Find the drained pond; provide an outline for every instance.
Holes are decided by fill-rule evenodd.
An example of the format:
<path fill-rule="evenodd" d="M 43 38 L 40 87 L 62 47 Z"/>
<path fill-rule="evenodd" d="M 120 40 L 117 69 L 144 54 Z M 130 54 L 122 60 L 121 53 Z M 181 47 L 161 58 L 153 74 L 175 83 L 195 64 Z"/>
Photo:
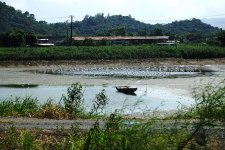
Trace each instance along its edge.
<path fill-rule="evenodd" d="M 110 100 L 105 112 L 109 113 L 121 108 L 126 113 L 130 113 L 141 112 L 149 110 L 162 110 L 168 111 L 175 110 L 182 105 L 189 106 L 195 103 L 191 95 L 191 91 L 188 86 L 192 85 L 197 80 L 209 80 L 210 77 L 224 77 L 224 66 L 221 70 L 214 69 L 214 70 L 209 67 L 193 66 L 173 66 L 169 67 L 163 66 L 158 66 L 156 67 L 68 67 L 62 68 L 58 67 L 54 68 L 21 69 L 14 72 L 9 69 L 2 69 L 0 76 L 5 79 L 2 80 L 2 86 L 0 86 L 0 99 L 5 99 L 9 98 L 31 96 L 38 99 L 40 103 L 45 103 L 48 99 L 52 99 L 55 103 L 59 102 L 63 94 L 67 94 L 67 89 L 72 83 L 81 82 L 83 86 L 84 100 L 84 107 L 88 112 L 91 108 L 93 99 L 95 98 L 96 94 L 100 93 L 102 89 L 106 89 L 106 95 Z M 127 85 L 138 88 L 134 95 L 128 95 L 117 92 L 115 86 L 119 85 Z M 22 88 L 18 88 L 16 84 L 36 84 L 33 86 L 25 86 Z M 15 84 L 15 86 L 10 86 L 5 83 Z"/>

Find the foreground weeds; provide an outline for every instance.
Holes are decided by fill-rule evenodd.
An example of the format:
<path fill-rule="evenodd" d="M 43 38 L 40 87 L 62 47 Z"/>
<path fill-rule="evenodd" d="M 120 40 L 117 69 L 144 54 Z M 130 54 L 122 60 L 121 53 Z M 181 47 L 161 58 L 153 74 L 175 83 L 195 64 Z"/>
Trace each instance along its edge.
<path fill-rule="evenodd" d="M 38 104 L 38 100 L 34 98 L 30 97 L 20 98 L 21 97 L 17 97 L 15 98 L 11 98 L 4 100 L 0 102 L 0 115 L 3 116 L 19 116 L 23 117 L 27 116 L 31 116 L 32 113 L 38 110 L 39 106 Z"/>

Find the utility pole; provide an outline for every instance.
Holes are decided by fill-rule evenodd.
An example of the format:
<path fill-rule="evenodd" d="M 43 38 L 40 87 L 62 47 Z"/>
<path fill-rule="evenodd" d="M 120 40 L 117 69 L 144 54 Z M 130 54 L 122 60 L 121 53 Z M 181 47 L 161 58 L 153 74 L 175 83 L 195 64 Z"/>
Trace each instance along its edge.
<path fill-rule="evenodd" d="M 70 36 L 71 34 L 70 39 L 70 44 L 72 47 L 73 37 L 72 39 L 73 35 L 73 16 L 71 14 L 70 18 L 71 16 L 71 28 L 70 26 L 71 30 L 71 33 Z"/>
<path fill-rule="evenodd" d="M 67 26 L 66 36 L 67 34 L 67 44 L 69 44 L 69 28 Z"/>

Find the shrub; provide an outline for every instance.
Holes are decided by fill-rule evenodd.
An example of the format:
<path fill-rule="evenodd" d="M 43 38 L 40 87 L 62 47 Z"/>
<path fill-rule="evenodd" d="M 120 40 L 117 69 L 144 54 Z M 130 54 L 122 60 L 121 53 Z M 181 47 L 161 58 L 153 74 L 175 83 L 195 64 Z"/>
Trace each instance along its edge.
<path fill-rule="evenodd" d="M 61 99 L 62 101 L 63 99 L 65 109 L 67 113 L 75 115 L 76 114 L 82 112 L 82 107 L 84 99 L 83 98 L 82 85 L 78 83 L 74 83 L 76 84 L 72 84 L 67 90 L 67 95 L 63 95 Z"/>
<path fill-rule="evenodd" d="M 102 114 L 105 107 L 108 103 L 109 102 L 109 98 L 107 97 L 105 93 L 106 91 L 103 89 L 100 93 L 96 95 L 95 99 L 93 100 L 93 104 L 91 112 L 91 114 L 95 114 L 94 113 L 97 115 L 98 113 Z"/>
<path fill-rule="evenodd" d="M 39 110 L 33 114 L 33 117 L 41 118 L 56 119 L 68 119 L 68 114 L 62 106 L 55 104 L 52 102 L 52 99 L 50 99 L 44 104 L 43 104 Z"/>

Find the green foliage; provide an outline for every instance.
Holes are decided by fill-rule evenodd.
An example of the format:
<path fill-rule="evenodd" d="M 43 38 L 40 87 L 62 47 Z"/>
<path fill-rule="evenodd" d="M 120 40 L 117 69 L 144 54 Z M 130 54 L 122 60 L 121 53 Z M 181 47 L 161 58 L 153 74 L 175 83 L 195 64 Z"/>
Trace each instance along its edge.
<path fill-rule="evenodd" d="M 60 104 L 55 104 L 52 99 L 48 99 L 44 104 L 40 106 L 40 110 L 39 108 L 36 112 L 33 113 L 32 117 L 39 118 L 57 119 L 68 119 L 69 117 L 68 113 L 65 110 Z"/>
<path fill-rule="evenodd" d="M 225 111 L 225 88 L 224 81 L 217 85 L 210 84 L 199 89 L 199 88 L 194 90 L 194 97 L 196 101 L 196 105 L 194 110 L 197 118 L 202 122 L 207 125 L 213 125 L 217 121 L 224 122 L 225 124 L 225 115 L 224 117 Z"/>
<path fill-rule="evenodd" d="M 19 29 L 23 29 L 22 30 L 26 29 L 26 31 L 31 32 L 32 32 L 43 35 L 48 35 L 50 28 L 48 24 L 46 22 L 42 21 L 36 21 L 35 16 L 32 14 L 28 14 L 30 13 L 26 11 L 23 14 L 21 10 L 16 10 L 12 7 L 5 4 L 7 3 L 1 2 L 0 3 L 0 16 L 1 14 L 0 23 L 0 33 L 5 33 L 15 31 Z"/>
<path fill-rule="evenodd" d="M 16 130 L 16 128 L 12 127 L 10 129 L 6 130 L 4 134 L 0 136 L 0 149 L 4 150 L 13 149 L 17 149 L 18 147 L 18 134 Z M 2 131 L 1 133 L 3 133 Z"/>
<path fill-rule="evenodd" d="M 212 130 L 214 131 L 213 127 L 217 126 L 217 125 L 222 123 L 224 126 L 225 120 L 224 114 L 225 112 L 225 85 L 223 80 L 221 83 L 217 84 L 209 83 L 208 85 L 204 85 L 201 87 L 194 88 L 193 95 L 194 100 L 195 98 L 196 104 L 190 108 L 183 109 L 180 114 L 179 111 L 177 116 L 176 114 L 176 119 L 195 119 L 192 123 L 188 123 L 190 127 L 191 124 L 192 126 L 192 130 L 188 132 L 188 133 L 185 139 L 179 143 L 178 148 L 179 149 L 183 149 L 188 146 L 191 141 L 195 141 L 195 144 L 203 146 L 205 146 L 208 144 L 206 132 L 206 129 Z"/>
<path fill-rule="evenodd" d="M 10 33 L 9 37 L 10 41 L 10 46 L 17 47 L 22 47 L 26 46 L 26 40 L 24 32 L 20 31 L 18 31 Z"/>
<path fill-rule="evenodd" d="M 223 31 L 218 34 L 218 39 L 222 47 L 223 46 L 224 48 L 225 44 L 225 31 Z"/>
<path fill-rule="evenodd" d="M 0 87 L 4 87 L 13 88 L 34 88 L 39 86 L 36 84 L 1 84 Z"/>
<path fill-rule="evenodd" d="M 111 60 L 124 59 L 136 59 L 159 58 L 176 58 L 195 59 L 216 58 L 220 58 L 225 57 L 225 50 L 223 47 L 219 47 L 206 45 L 188 45 L 166 46 L 147 45 L 131 46 L 122 46 L 119 45 L 115 46 L 94 46 L 92 47 L 88 46 L 84 46 L 74 47 L 76 46 L 68 47 L 62 47 L 58 46 L 45 48 L 0 48 L 0 61 L 9 60 L 67 60 L 86 60 L 90 59 L 94 60 L 101 59 Z"/>
<path fill-rule="evenodd" d="M 84 147 L 84 149 L 89 150 L 94 149 L 92 150 L 99 149 L 119 149 L 124 150 L 129 149 L 133 150 L 140 149 L 144 150 L 157 149 L 161 150 L 168 149 L 176 149 L 180 141 L 183 140 L 186 134 L 186 130 L 184 129 L 176 130 L 176 126 L 169 128 L 164 127 L 159 125 L 154 121 L 150 119 L 148 122 L 129 126 L 129 127 L 123 125 L 120 119 L 118 121 L 114 115 L 114 117 L 110 116 L 109 122 L 107 122 L 107 126 L 108 125 L 106 129 L 101 129 L 98 124 L 98 122 L 91 128 L 86 136 Z"/>
<path fill-rule="evenodd" d="M 21 133 L 21 138 L 19 142 L 20 148 L 24 150 L 31 150 L 35 149 L 36 145 L 34 137 L 33 137 L 29 131 L 25 130 L 24 129 Z"/>
<path fill-rule="evenodd" d="M 67 90 L 67 95 L 63 95 L 61 99 L 62 100 L 63 100 L 66 111 L 67 112 L 72 115 L 78 115 L 76 114 L 82 112 L 83 99 L 83 96 L 82 85 L 78 83 L 74 83 L 76 84 L 72 84 Z"/>
<path fill-rule="evenodd" d="M 0 137 L 0 149 L 3 150 L 10 150 L 14 149 L 21 150 L 27 150 L 40 149 L 38 145 L 35 140 L 35 138 L 31 133 L 30 131 L 26 130 L 17 131 L 13 126 L 5 131 L 4 135 L 1 135 L 4 137 Z"/>
<path fill-rule="evenodd" d="M 151 33 L 151 35 L 156 36 L 162 36 L 163 34 L 163 32 L 161 28 L 155 28 Z"/>
<path fill-rule="evenodd" d="M 18 30 L 4 34 L 0 34 L 1 38 L 0 39 L 0 46 L 7 47 L 17 47 L 34 46 L 36 44 L 37 40 L 37 38 L 35 34 L 30 32 L 26 32 L 22 30 Z"/>
<path fill-rule="evenodd" d="M 107 97 L 105 93 L 106 91 L 103 89 L 100 93 L 96 95 L 95 99 L 93 100 L 93 104 L 91 112 L 91 114 L 95 114 L 97 115 L 98 113 L 102 114 L 105 107 L 108 103 L 109 102 L 109 98 Z"/>
<path fill-rule="evenodd" d="M 189 35 L 188 33 L 186 37 L 187 41 L 187 42 L 192 43 L 200 43 L 204 41 L 205 41 L 203 35 L 200 33 L 190 33 Z"/>
<path fill-rule="evenodd" d="M 91 39 L 85 38 L 85 39 L 82 44 L 84 46 L 94 46 L 95 45 L 93 40 Z"/>
<path fill-rule="evenodd" d="M 111 36 L 125 36 L 126 34 L 126 28 L 124 27 L 116 27 L 112 28 L 108 30 L 108 34 L 106 35 Z"/>
<path fill-rule="evenodd" d="M 31 97 L 26 97 L 22 99 L 22 98 L 17 97 L 14 99 L 9 99 L 1 101 L 0 102 L 0 116 L 31 116 L 32 113 L 36 111 L 39 107 L 38 102 L 38 100 Z"/>
<path fill-rule="evenodd" d="M 37 43 L 37 35 L 36 37 L 35 33 L 29 32 L 27 33 L 26 34 L 26 45 L 33 46 Z"/>

